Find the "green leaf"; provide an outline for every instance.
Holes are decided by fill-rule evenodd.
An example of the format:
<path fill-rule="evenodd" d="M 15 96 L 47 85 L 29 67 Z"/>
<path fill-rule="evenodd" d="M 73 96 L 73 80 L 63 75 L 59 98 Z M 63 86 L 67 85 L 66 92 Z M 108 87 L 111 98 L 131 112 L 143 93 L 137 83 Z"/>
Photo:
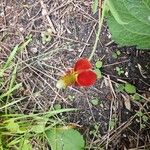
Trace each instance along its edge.
<path fill-rule="evenodd" d="M 55 104 L 54 107 L 55 110 L 58 110 L 62 108 L 63 107 L 59 104 Z"/>
<path fill-rule="evenodd" d="M 102 61 L 100 61 L 100 60 L 95 63 L 96 68 L 100 69 L 101 68 L 103 64 Z"/>
<path fill-rule="evenodd" d="M 118 57 L 117 53 L 113 52 L 112 55 L 113 58 L 115 59 L 119 58 Z"/>
<path fill-rule="evenodd" d="M 83 150 L 84 148 L 85 143 L 83 139 L 83 136 L 77 131 L 73 129 L 69 128 L 61 127 L 63 128 L 57 128 L 49 130 L 46 131 L 46 133 L 47 139 L 50 145 L 52 150 Z"/>
<path fill-rule="evenodd" d="M 17 122 L 16 124 L 12 118 L 11 120 L 9 120 L 8 124 L 6 126 L 7 130 L 8 130 L 13 133 L 17 133 L 19 130 L 19 126 Z"/>
<path fill-rule="evenodd" d="M 102 76 L 102 74 L 100 70 L 98 69 L 94 69 L 95 72 L 97 76 L 97 78 L 101 78 Z"/>
<path fill-rule="evenodd" d="M 133 16 L 142 22 L 146 24 L 150 25 L 150 1 L 148 0 L 134 0 L 134 3 L 133 0 L 124 0 L 124 4 L 132 16 Z"/>
<path fill-rule="evenodd" d="M 100 0 L 93 0 L 92 7 L 92 11 L 94 15 L 97 11 L 98 9 L 98 1 Z"/>
<path fill-rule="evenodd" d="M 132 94 L 136 93 L 136 87 L 135 86 L 128 83 L 126 83 L 125 86 L 125 91 L 130 94 Z"/>
<path fill-rule="evenodd" d="M 116 20 L 115 14 L 111 11 L 112 15 L 111 13 L 108 17 L 108 21 L 109 29 L 112 35 L 112 39 L 120 46 L 137 46 L 137 48 L 144 49 L 150 49 L 150 25 L 150 19 L 148 14 L 150 14 L 150 3 L 145 0 L 141 1 L 142 0 L 114 0 L 109 0 L 110 3 L 113 3 L 113 6 L 117 12 L 118 12 L 121 19 L 122 20 L 128 24 L 123 24 Z"/>
<path fill-rule="evenodd" d="M 45 128 L 47 121 L 48 123 L 48 118 L 42 118 L 44 119 L 39 119 L 36 124 L 37 125 L 32 125 L 31 131 L 35 132 L 36 133 L 43 133 L 44 132 L 46 127 Z"/>
<path fill-rule="evenodd" d="M 120 24 L 126 24 L 128 23 L 124 22 L 120 16 L 120 14 L 118 13 L 113 1 L 115 0 L 108 0 L 107 3 L 108 6 L 110 10 L 116 21 Z"/>
<path fill-rule="evenodd" d="M 99 104 L 99 100 L 96 98 L 94 99 L 93 99 L 90 101 L 92 105 L 97 106 Z"/>
<path fill-rule="evenodd" d="M 52 30 L 50 28 L 48 29 L 44 32 L 41 33 L 42 41 L 43 44 L 45 44 L 51 41 L 52 39 Z"/>
<path fill-rule="evenodd" d="M 121 54 L 122 53 L 118 50 L 117 49 L 116 53 L 119 57 Z"/>
<path fill-rule="evenodd" d="M 139 111 L 135 114 L 139 117 L 142 117 L 144 114 L 143 115 L 142 111 Z"/>
<path fill-rule="evenodd" d="M 32 146 L 29 141 L 25 139 L 26 140 L 22 140 L 20 143 L 20 149 L 23 150 L 32 150 Z"/>
<path fill-rule="evenodd" d="M 144 115 L 142 117 L 143 122 L 146 123 L 148 122 L 149 118 L 148 116 Z"/>
<path fill-rule="evenodd" d="M 117 74 L 119 75 L 124 74 L 124 70 L 123 72 L 122 68 L 116 67 Z"/>
<path fill-rule="evenodd" d="M 117 122 L 117 118 L 112 118 L 109 122 L 109 126 L 110 130 L 114 129 L 116 125 Z"/>
<path fill-rule="evenodd" d="M 132 96 L 133 100 L 134 100 L 138 101 L 142 99 L 141 98 L 138 93 L 136 93 Z"/>

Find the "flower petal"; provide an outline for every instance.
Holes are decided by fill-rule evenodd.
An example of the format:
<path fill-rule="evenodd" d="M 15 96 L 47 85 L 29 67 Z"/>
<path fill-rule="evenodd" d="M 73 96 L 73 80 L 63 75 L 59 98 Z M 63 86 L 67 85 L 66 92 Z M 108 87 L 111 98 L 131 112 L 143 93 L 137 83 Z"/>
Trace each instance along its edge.
<path fill-rule="evenodd" d="M 85 71 L 84 71 L 79 74 L 78 75 L 76 81 L 76 85 L 79 86 L 90 86 L 94 84 L 96 80 L 97 76 L 96 73 L 91 70 L 87 70 Z"/>
<path fill-rule="evenodd" d="M 92 66 L 88 59 L 84 58 L 80 58 L 82 59 L 77 60 L 77 62 L 76 62 L 74 67 L 74 71 L 85 70 L 93 68 L 92 67 Z"/>

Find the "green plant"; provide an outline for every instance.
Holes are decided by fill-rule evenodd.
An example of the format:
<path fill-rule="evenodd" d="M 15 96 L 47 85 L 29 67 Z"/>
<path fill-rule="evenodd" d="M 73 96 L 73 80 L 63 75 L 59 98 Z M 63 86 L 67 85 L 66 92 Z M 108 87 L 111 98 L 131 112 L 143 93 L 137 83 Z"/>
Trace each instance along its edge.
<path fill-rule="evenodd" d="M 41 35 L 42 39 L 42 43 L 45 44 L 51 41 L 52 39 L 52 30 L 51 29 L 47 29 L 47 30 L 42 32 Z"/>
<path fill-rule="evenodd" d="M 62 109 L 58 110 L 50 111 L 42 113 L 25 115 L 23 114 L 13 114 L 1 115 L 0 122 L 0 133 L 1 149 L 3 150 L 5 147 L 5 150 L 14 149 L 21 149 L 25 150 L 26 146 L 27 147 L 30 149 L 32 149 L 31 143 L 30 145 L 29 142 L 33 137 L 43 137 L 44 135 L 46 139 L 48 137 L 46 136 L 45 136 L 45 132 L 51 129 L 57 125 L 57 124 L 61 124 L 62 120 L 56 119 L 56 115 L 61 113 L 70 111 L 74 111 L 76 109 Z M 55 140 L 55 137 L 53 137 L 54 139 L 52 140 Z M 5 140 L 5 139 L 9 139 L 10 140 Z M 21 147 L 25 147 L 24 149 Z"/>
<path fill-rule="evenodd" d="M 68 95 L 68 99 L 71 101 L 74 101 L 75 100 L 75 96 L 73 95 Z"/>
<path fill-rule="evenodd" d="M 112 34 L 112 39 L 116 41 L 120 46 L 137 46 L 137 48 L 144 49 L 149 49 L 150 47 L 150 22 L 150 2 L 147 0 L 108 0 L 107 3 L 108 6 L 110 10 L 111 14 L 109 13 L 108 17 L 107 15 L 108 21 L 109 29 Z"/>
<path fill-rule="evenodd" d="M 138 111 L 136 114 L 138 118 L 137 119 L 136 121 L 140 123 L 140 127 L 141 129 L 146 127 L 146 125 L 148 122 L 149 118 L 146 114 L 141 111 Z"/>
<path fill-rule="evenodd" d="M 26 41 L 21 44 L 17 44 L 13 49 L 8 58 L 5 64 L 4 63 L 0 69 L 0 77 L 2 78 L 4 74 L 5 71 L 10 68 L 13 67 L 14 63 L 13 62 L 14 59 L 17 54 L 18 53 L 23 50 L 24 50 L 24 49 L 32 40 L 32 35 L 31 35 L 27 37 L 26 36 Z"/>
<path fill-rule="evenodd" d="M 101 138 L 101 135 L 99 131 L 100 125 L 101 124 L 95 123 L 94 124 L 94 125 L 92 129 L 90 131 L 90 135 L 91 135 L 97 138 Z"/>
<path fill-rule="evenodd" d="M 66 126 L 64 127 L 59 127 L 48 130 L 45 132 L 47 139 L 50 145 L 52 150 L 83 150 L 84 148 L 85 143 L 82 135 L 77 131 L 71 128 L 73 127 L 69 126 Z"/>
<path fill-rule="evenodd" d="M 97 106 L 99 103 L 99 99 L 95 98 L 91 100 L 90 103 L 95 106 Z"/>
<path fill-rule="evenodd" d="M 117 87 L 117 91 L 120 92 L 127 92 L 129 94 L 134 94 L 135 96 L 136 92 L 136 87 L 134 85 L 127 83 L 123 84 L 118 84 Z"/>
<path fill-rule="evenodd" d="M 118 119 L 116 118 L 111 118 L 111 120 L 109 122 L 109 126 L 110 130 L 112 130 L 116 127 Z"/>
<path fill-rule="evenodd" d="M 32 142 L 31 144 L 32 139 L 36 140 L 37 143 L 41 143 L 42 138 L 46 141 L 50 141 L 49 138 L 53 140 L 53 141 L 57 140 L 56 134 L 52 135 L 52 137 L 47 136 L 50 131 L 52 131 L 56 129 L 56 125 L 63 126 L 58 128 L 62 129 L 60 128 L 65 129 L 64 132 L 60 132 L 64 135 L 60 135 L 61 137 L 64 141 L 63 145 L 66 146 L 66 143 L 70 142 L 69 141 L 70 137 L 76 137 L 77 145 L 76 144 L 72 142 L 72 147 L 73 145 L 75 149 L 79 150 L 78 147 L 78 143 L 80 142 L 83 149 L 84 147 L 84 141 L 82 135 L 77 131 L 73 129 L 65 128 L 64 122 L 63 119 L 58 118 L 57 114 L 62 114 L 63 112 L 67 112 L 77 110 L 75 109 L 62 109 L 60 104 L 54 105 L 54 109 L 55 110 L 42 113 L 24 115 L 26 114 L 12 114 L 10 113 L 11 109 L 10 108 L 8 113 L 7 108 L 11 107 L 15 104 L 23 100 L 28 97 L 22 97 L 15 99 L 14 96 L 16 90 L 17 92 L 22 85 L 21 83 L 17 83 L 16 79 L 18 68 L 18 63 L 14 63 L 17 62 L 16 55 L 22 50 L 26 47 L 31 40 L 32 40 L 30 35 L 24 43 L 16 45 L 8 57 L 7 61 L 2 66 L 0 70 L 0 76 L 2 80 L 0 80 L 0 84 L 1 84 L 3 88 L 0 92 L 0 109 L 1 113 L 0 118 L 0 150 L 8 150 L 12 149 L 17 150 L 32 150 Z M 8 78 L 6 83 L 3 79 L 4 78 L 6 79 L 5 75 L 5 71 L 9 70 L 10 74 L 11 75 L 6 78 Z M 56 147 L 53 145 L 49 142 L 51 148 Z M 33 93 L 32 96 L 34 95 L 38 95 L 40 93 L 36 92 L 38 93 Z M 46 145 L 45 143 L 42 143 L 42 145 Z M 69 139 L 66 138 L 70 135 Z M 65 137 L 61 136 L 65 135 Z"/>
<path fill-rule="evenodd" d="M 116 69 L 118 75 L 121 76 L 119 75 L 124 74 L 124 71 L 122 67 L 118 67 L 114 68 Z"/>
<path fill-rule="evenodd" d="M 137 93 L 135 93 L 132 97 L 132 99 L 136 101 L 140 101 L 141 99 L 140 95 Z"/>
<path fill-rule="evenodd" d="M 121 53 L 118 49 L 117 51 L 112 53 L 112 57 L 115 59 L 117 59 L 119 55 L 120 57 Z"/>
<path fill-rule="evenodd" d="M 136 93 L 136 87 L 135 86 L 128 83 L 126 83 L 124 87 L 125 91 L 130 94 L 132 94 Z"/>
<path fill-rule="evenodd" d="M 8 57 L 5 63 L 3 64 L 2 65 L 0 69 L 0 84 L 3 88 L 3 89 L 0 96 L 0 101 L 3 103 L 1 104 L 5 103 L 5 106 L 0 106 L 0 110 L 1 109 L 5 108 L 5 112 L 7 115 L 7 107 L 22 100 L 23 98 L 18 99 L 17 101 L 13 101 L 12 103 L 8 103 L 10 98 L 11 98 L 12 95 L 17 89 L 18 91 L 20 87 L 21 89 L 22 83 L 17 83 L 16 79 L 16 75 L 18 67 L 18 62 L 16 65 L 15 63 L 15 59 L 17 54 L 23 50 L 24 50 L 24 49 L 32 40 L 32 35 L 30 35 L 26 37 L 24 42 L 20 44 L 18 44 L 14 47 L 12 51 Z M 5 75 L 5 71 L 8 71 L 8 69 L 10 73 L 8 79 L 7 79 L 8 81 L 6 85 L 5 81 L 6 79 Z"/>
<path fill-rule="evenodd" d="M 95 66 L 94 70 L 97 75 L 97 78 L 101 78 L 102 76 L 101 70 L 99 69 L 101 69 L 103 65 L 102 61 L 98 60 L 95 64 Z"/>

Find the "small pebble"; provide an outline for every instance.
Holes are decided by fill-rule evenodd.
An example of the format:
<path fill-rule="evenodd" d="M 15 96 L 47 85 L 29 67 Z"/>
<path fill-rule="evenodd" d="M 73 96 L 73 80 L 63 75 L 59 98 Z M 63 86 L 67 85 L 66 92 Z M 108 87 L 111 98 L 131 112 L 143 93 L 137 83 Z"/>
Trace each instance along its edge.
<path fill-rule="evenodd" d="M 36 47 L 33 48 L 32 47 L 30 51 L 34 54 L 36 54 L 38 51 Z"/>

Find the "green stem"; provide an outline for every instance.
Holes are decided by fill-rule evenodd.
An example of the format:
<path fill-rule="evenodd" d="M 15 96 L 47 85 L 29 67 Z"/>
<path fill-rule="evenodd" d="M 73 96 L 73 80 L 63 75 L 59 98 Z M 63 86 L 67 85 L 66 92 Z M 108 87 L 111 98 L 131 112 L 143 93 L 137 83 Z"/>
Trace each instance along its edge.
<path fill-rule="evenodd" d="M 102 10 L 102 14 L 101 17 L 99 13 L 99 19 L 98 30 L 96 35 L 96 39 L 94 44 L 93 49 L 90 55 L 89 60 L 91 60 L 96 50 L 98 42 L 100 38 L 100 35 L 103 23 L 105 10 L 106 8 L 106 4 L 107 0 L 105 0 L 103 4 Z"/>

